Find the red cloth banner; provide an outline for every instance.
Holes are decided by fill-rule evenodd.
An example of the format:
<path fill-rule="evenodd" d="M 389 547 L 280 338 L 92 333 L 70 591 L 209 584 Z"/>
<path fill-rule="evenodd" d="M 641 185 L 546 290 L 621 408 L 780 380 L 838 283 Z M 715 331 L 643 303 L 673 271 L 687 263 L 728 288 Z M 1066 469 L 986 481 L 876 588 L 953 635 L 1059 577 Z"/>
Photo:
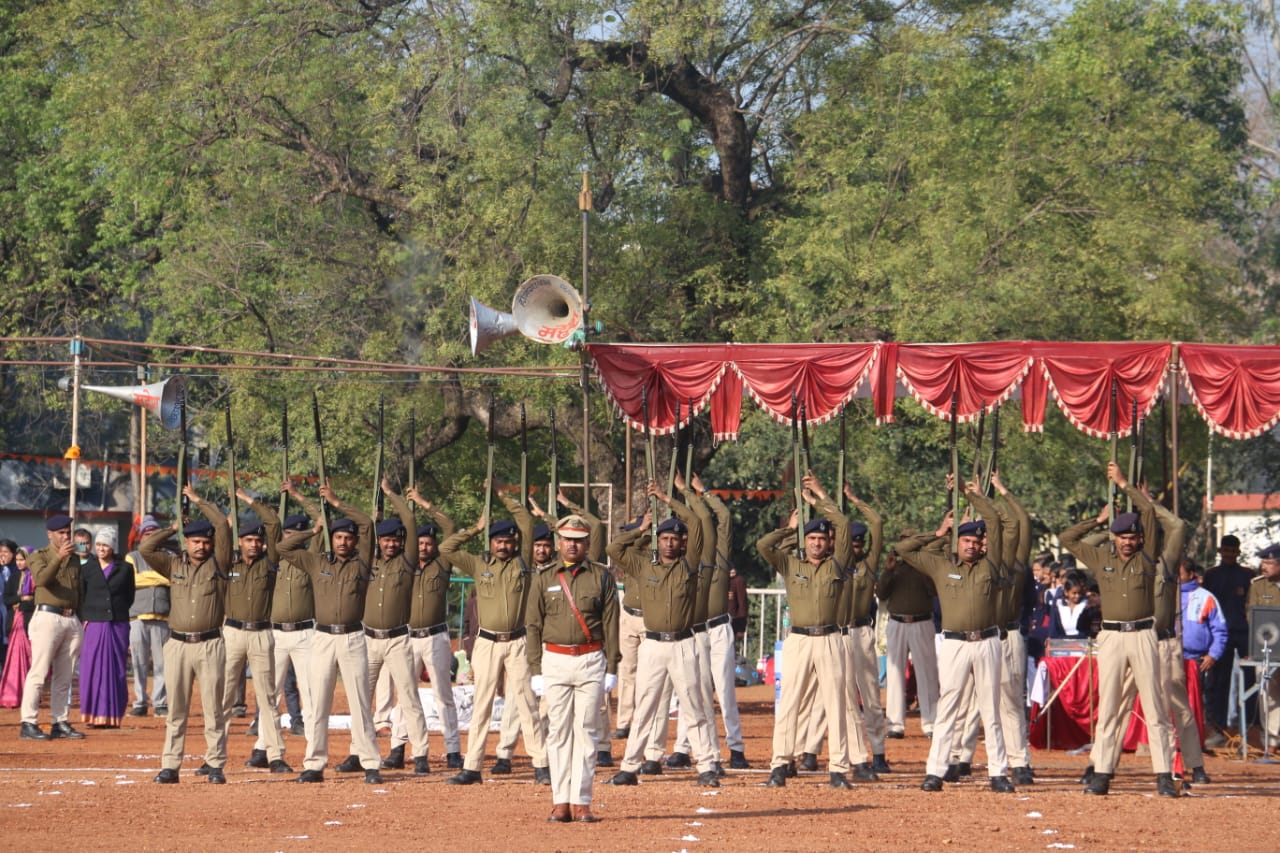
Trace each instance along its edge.
<path fill-rule="evenodd" d="M 1128 436 L 1133 427 L 1132 402 L 1137 398 L 1139 419 L 1147 417 L 1155 404 L 1165 376 L 1172 345 L 1168 343 L 1060 343 L 1037 345 L 1046 379 L 1061 411 L 1074 426 L 1096 438 L 1109 437 L 1112 410 L 1111 397 L 1113 382 L 1117 391 L 1117 431 L 1120 436 Z"/>
<path fill-rule="evenodd" d="M 1280 420 L 1280 359 L 1274 346 L 1234 346 L 1191 344 L 1180 344 L 1179 352 L 1183 382 L 1196 407 L 1214 431 L 1232 439 L 1245 439 L 1255 437 L 1267 431 Z"/>
<path fill-rule="evenodd" d="M 606 396 L 632 428 L 642 431 L 645 426 L 642 416 L 642 392 L 647 392 L 649 427 L 655 434 L 668 434 L 691 419 L 692 415 L 706 407 L 727 370 L 726 345 L 657 345 L 635 346 L 591 345 L 590 352 Z M 675 411 L 678 403 L 680 407 L 680 424 L 676 424 Z M 713 431 L 723 431 L 716 426 L 713 419 Z M 692 400 L 693 412 L 688 411 Z"/>
<path fill-rule="evenodd" d="M 975 420 L 984 408 L 988 411 L 1008 399 L 1022 382 L 1032 363 L 1026 344 L 1019 342 L 996 342 L 992 343 L 902 346 L 898 350 L 897 376 L 901 378 L 909 394 L 928 411 L 938 417 L 949 421 L 952 396 L 958 394 L 957 420 L 962 423 Z"/>
<path fill-rule="evenodd" d="M 806 423 L 820 424 L 831 420 L 856 394 L 873 368 L 878 346 L 873 344 L 784 344 L 753 346 L 730 345 L 729 356 L 748 393 L 773 419 L 790 427 L 792 421 L 792 394 L 804 406 Z"/>

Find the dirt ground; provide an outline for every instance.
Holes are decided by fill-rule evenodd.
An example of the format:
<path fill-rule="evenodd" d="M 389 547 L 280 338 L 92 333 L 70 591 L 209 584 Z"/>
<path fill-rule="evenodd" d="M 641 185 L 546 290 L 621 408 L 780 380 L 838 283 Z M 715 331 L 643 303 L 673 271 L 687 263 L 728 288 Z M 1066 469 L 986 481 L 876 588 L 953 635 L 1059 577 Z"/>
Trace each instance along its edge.
<path fill-rule="evenodd" d="M 128 717 L 119 730 L 89 730 L 86 740 L 20 741 L 18 710 L 0 709 L 0 849 L 30 851 L 63 849 L 273 851 L 375 850 L 412 845 L 428 850 L 701 851 L 736 850 L 803 851 L 886 849 L 1010 851 L 1072 849 L 1081 851 L 1206 849 L 1218 842 L 1231 851 L 1280 850 L 1280 765 L 1247 764 L 1218 754 L 1205 761 L 1213 782 L 1176 801 L 1156 798 L 1148 758 L 1128 755 L 1107 798 L 1084 797 L 1076 782 L 1086 758 L 1058 752 L 1036 753 L 1037 783 L 1010 796 L 990 793 L 980 767 L 975 778 L 930 795 L 919 790 L 929 743 L 909 717 L 907 738 L 887 744 L 892 773 L 848 792 L 830 790 L 825 769 L 790 780 L 785 790 L 765 789 L 772 731 L 772 687 L 739 689 L 748 756 L 757 770 L 731 771 L 717 791 L 698 788 L 691 771 L 670 771 L 626 789 L 604 784 L 614 770 L 598 769 L 593 810 L 603 821 L 595 825 L 546 824 L 550 789 L 534 785 L 529 759 L 518 753 L 512 777 L 487 777 L 483 786 L 448 786 L 439 736 L 431 735 L 431 775 L 424 777 L 384 770 L 385 784 L 369 787 L 360 776 L 339 776 L 330 767 L 323 785 L 296 785 L 296 775 L 274 775 L 242 766 L 254 743 L 245 733 L 249 719 L 232 721 L 226 786 L 210 787 L 194 774 L 204 748 L 197 719 L 190 731 L 180 785 L 153 785 L 163 741 L 164 719 Z M 300 771 L 303 740 L 286 736 L 287 760 Z M 331 738 L 331 754 L 345 755 L 348 736 L 336 731 Z M 618 760 L 625 745 L 612 745 Z"/>

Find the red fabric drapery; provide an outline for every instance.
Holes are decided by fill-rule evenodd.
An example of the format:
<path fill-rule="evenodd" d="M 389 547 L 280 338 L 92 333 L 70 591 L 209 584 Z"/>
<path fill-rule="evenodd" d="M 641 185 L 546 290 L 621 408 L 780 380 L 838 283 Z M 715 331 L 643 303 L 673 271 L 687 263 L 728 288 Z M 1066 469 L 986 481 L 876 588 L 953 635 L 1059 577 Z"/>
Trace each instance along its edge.
<path fill-rule="evenodd" d="M 1215 431 L 1232 438 L 1255 437 L 1280 422 L 1280 347 L 1183 344 L 1164 342 L 1011 342 L 920 344 L 891 343 L 632 345 L 592 344 L 587 348 L 607 397 L 632 427 L 641 430 L 641 389 L 649 392 L 651 429 L 665 434 L 675 427 L 675 407 L 679 401 L 682 424 L 690 418 L 689 401 L 697 413 L 709 407 L 713 433 L 721 440 L 737 438 L 743 395 L 748 395 L 778 421 L 790 424 L 792 392 L 806 404 L 806 421 L 821 424 L 856 396 L 869 392 L 879 424 L 892 422 L 895 396 L 910 395 L 935 416 L 949 418 L 951 395 L 958 390 L 960 419 L 971 420 L 980 409 L 1020 395 L 1025 431 L 1042 431 L 1049 394 L 1072 425 L 1096 437 L 1107 437 L 1111 424 L 1111 389 L 1116 385 L 1118 434 L 1131 433 L 1135 399 L 1139 418 L 1147 417 L 1157 401 L 1172 360 L 1198 410 Z"/>

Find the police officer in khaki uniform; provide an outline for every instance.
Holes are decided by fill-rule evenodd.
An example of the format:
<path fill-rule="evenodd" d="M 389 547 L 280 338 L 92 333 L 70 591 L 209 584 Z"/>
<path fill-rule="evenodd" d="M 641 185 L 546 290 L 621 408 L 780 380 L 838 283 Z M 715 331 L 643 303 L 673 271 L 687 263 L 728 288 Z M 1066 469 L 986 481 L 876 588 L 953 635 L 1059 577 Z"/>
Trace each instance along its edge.
<path fill-rule="evenodd" d="M 1111 510 L 1105 508 L 1096 519 L 1086 520 L 1061 533 L 1061 544 L 1092 572 L 1101 592 L 1102 629 L 1098 637 L 1098 726 L 1091 758 L 1093 770 L 1085 793 L 1107 795 L 1120 750 L 1125 718 L 1120 714 L 1125 671 L 1132 670 L 1146 717 L 1149 743 L 1159 796 L 1178 797 L 1172 777 L 1170 720 L 1164 681 L 1158 675 L 1160 669 L 1154 615 L 1156 597 L 1163 593 L 1164 585 L 1178 583 L 1155 558 L 1155 531 L 1144 526 L 1139 513 L 1152 513 L 1150 500 L 1137 489 L 1125 490 L 1139 511 L 1118 514 L 1110 527 L 1114 543 L 1109 549 L 1085 543 L 1084 538 L 1096 525 L 1106 524 Z M 1108 463 L 1108 477 L 1119 484 L 1124 481 L 1116 463 Z M 1177 529 L 1164 521 L 1166 541 L 1177 534 Z"/>
<path fill-rule="evenodd" d="M 620 770 L 610 781 L 616 785 L 638 785 L 637 771 L 651 775 L 662 773 L 659 762 L 645 755 L 654 736 L 657 716 L 668 713 L 661 701 L 666 680 L 670 677 L 682 708 L 681 715 L 689 717 L 689 735 L 699 775 L 697 783 L 706 787 L 720 787 L 715 770 L 715 756 L 708 731 L 711 721 L 702 707 L 693 626 L 700 577 L 696 566 L 709 533 L 693 510 L 668 496 L 653 480 L 646 487 L 649 495 L 668 505 L 674 515 L 657 526 L 657 554 L 651 554 L 645 539 L 653 520 L 647 515 L 641 527 L 614 540 L 607 549 L 610 558 L 628 577 L 627 583 L 639 586 L 646 632 L 638 657 L 636 709 Z"/>
<path fill-rule="evenodd" d="M 527 654 L 532 678 L 544 692 L 548 709 L 549 728 L 547 738 L 553 805 L 549 822 L 597 822 L 590 809 L 596 753 L 602 721 L 599 711 L 603 694 L 616 685 L 618 606 L 615 581 L 605 567 L 586 558 L 591 526 L 581 515 L 569 515 L 559 521 L 557 530 L 560 565 L 539 573 L 533 583 L 529 597 Z"/>
<path fill-rule="evenodd" d="M 284 690 L 285 674 L 292 665 L 298 694 L 299 714 L 290 721 L 291 733 L 305 735 L 314 717 L 314 702 L 310 688 L 310 653 L 315 630 L 315 614 L 314 595 L 309 575 L 280 554 L 277 541 L 277 562 L 270 617 L 273 639 L 273 666 L 276 676 L 272 705 L 278 709 Z M 305 531 L 312 526 L 308 514 L 293 514 L 282 521 L 282 538 Z M 260 731 L 254 750 L 265 750 L 265 742 Z M 309 502 L 303 502 L 309 511 L 318 514 L 319 508 Z M 282 491 L 297 492 L 291 484 L 286 484 Z M 309 542 L 318 548 L 320 537 L 313 537 Z"/>
<path fill-rule="evenodd" d="M 257 732 L 265 747 L 254 749 L 246 763 L 248 767 L 269 768 L 272 773 L 292 773 L 292 768 L 283 760 L 284 742 L 280 727 L 278 708 L 273 700 L 277 692 L 274 641 L 270 620 L 273 593 L 279 560 L 275 545 L 281 537 L 280 520 L 274 510 L 238 489 L 237 497 L 249 505 L 255 514 L 239 519 L 240 558 L 231 565 L 228 574 L 223 630 L 226 658 L 224 708 L 228 721 L 235 698 L 235 680 L 247 663 L 252 673 L 255 696 L 259 718 L 265 717 Z"/>
<path fill-rule="evenodd" d="M 438 538 L 451 536 L 456 528 L 454 522 L 413 488 L 405 492 L 408 499 L 428 512 L 434 521 L 417 527 L 418 563 L 414 578 L 409 621 L 409 638 L 414 657 L 413 672 L 427 671 L 435 697 L 436 711 L 442 727 L 446 751 L 446 761 L 448 769 L 462 769 L 463 762 L 451 670 L 453 657 L 447 620 L 447 606 L 452 563 L 438 551 Z M 403 767 L 404 749 L 408 739 L 408 730 L 404 715 L 400 714 L 393 720 L 390 755 L 383 766 Z"/>
<path fill-rule="evenodd" d="M 618 674 L 619 678 L 616 719 L 617 727 L 609 736 L 614 740 L 625 740 L 629 738 L 635 709 L 636 689 L 636 678 L 639 648 L 644 639 L 645 631 L 639 582 L 629 581 L 624 575 L 619 577 L 624 586 L 622 595 L 619 632 L 621 661 Z M 641 524 L 641 518 L 637 517 L 620 526 L 620 533 L 628 533 L 638 530 Z"/>
<path fill-rule="evenodd" d="M 906 672 L 909 656 L 915 676 L 921 726 L 926 735 L 931 734 L 934 726 L 939 688 L 933 608 L 935 592 L 931 581 L 908 564 L 898 559 L 896 551 L 890 551 L 876 586 L 876 595 L 889 620 L 886 624 L 886 738 L 901 739 L 905 737 L 906 697 Z"/>
<path fill-rule="evenodd" d="M 372 726 L 367 643 L 361 620 L 371 572 L 373 541 L 373 520 L 355 507 L 339 500 L 328 483 L 320 487 L 320 497 L 346 516 L 329 525 L 332 551 L 318 554 L 307 549 L 310 539 L 325 528 L 319 521 L 311 531 L 293 534 L 279 545 L 280 556 L 308 574 L 312 583 L 316 622 L 312 643 L 309 678 L 314 710 L 307 722 L 309 738 L 299 783 L 321 783 L 328 758 L 328 731 L 337 677 L 340 671 L 347 696 L 351 718 L 351 748 L 364 772 L 366 783 L 379 784 L 383 781 L 378 769 L 380 756 Z"/>
<path fill-rule="evenodd" d="M 169 704 L 161 770 L 154 781 L 164 784 L 177 784 L 183 756 L 193 680 L 200 681 L 206 748 L 204 769 L 210 783 L 222 785 L 225 781 L 227 709 L 224 700 L 226 650 L 222 630 L 229 569 L 232 557 L 231 535 L 225 518 L 214 505 L 201 499 L 189 484 L 182 491 L 200 510 L 206 518 L 184 526 L 185 552 L 181 557 L 162 550 L 162 546 L 177 530 L 179 521 L 172 528 L 155 531 L 141 541 L 139 551 L 150 568 L 169 579 L 171 592 L 170 635 L 165 645 L 164 655 Z"/>
<path fill-rule="evenodd" d="M 953 741 L 962 722 L 960 712 L 967 682 L 972 679 L 985 733 L 991 790 L 1004 793 L 1015 791 L 1006 776 L 1007 760 L 999 714 L 1002 651 L 996 600 L 1006 573 L 1002 570 L 1006 537 L 1013 535 L 1012 526 L 972 482 L 966 486 L 966 498 L 984 520 L 962 523 L 957 532 L 958 553 L 952 558 L 925 549 L 950 533 L 950 517 L 937 531 L 898 542 L 896 549 L 904 561 L 932 580 L 938 592 L 942 610 L 942 640 L 938 655 L 940 697 L 922 790 L 934 792 L 942 790 Z M 989 541 L 983 544 L 984 528 Z"/>
<path fill-rule="evenodd" d="M 516 704 L 538 784 L 550 784 L 552 778 L 546 765 L 545 740 L 538 718 L 537 701 L 531 686 L 526 649 L 525 607 L 528 589 L 533 579 L 532 558 L 532 517 L 516 500 L 505 501 L 516 521 L 498 521 L 489 526 L 490 553 L 481 558 L 460 550 L 489 523 L 487 518 L 445 539 L 440 549 L 456 569 L 472 578 L 475 583 L 479 627 L 472 655 L 472 669 L 475 679 L 475 698 L 463 770 L 447 781 L 451 784 L 468 785 L 482 782 L 481 768 L 499 679 L 506 678 L 505 700 Z"/>
<path fill-rule="evenodd" d="M 1251 582 L 1246 601 L 1247 612 L 1256 607 L 1280 607 L 1280 545 L 1271 544 L 1257 554 L 1260 560 L 1259 573 Z M 1273 670 L 1267 681 L 1267 716 L 1264 722 L 1268 729 L 1273 747 L 1280 742 L 1280 670 Z M 1280 660 L 1280 650 L 1272 643 L 1272 662 Z M 1261 718 L 1263 697 L 1259 695 L 1259 713 Z"/>
<path fill-rule="evenodd" d="M 801 738 L 806 734 L 800 723 L 801 701 L 816 678 L 820 700 L 826 711 L 830 783 L 832 788 L 851 788 L 846 772 L 850 770 L 845 682 L 847 675 L 843 639 L 837 623 L 846 567 L 853 565 L 849 525 L 810 470 L 802 479 L 804 498 L 823 516 L 805 524 L 803 557 L 797 557 L 791 544 L 799 523 L 798 509 L 793 511 L 787 525 L 764 536 L 757 543 L 757 550 L 784 580 L 791 614 L 791 633 L 783 639 L 782 662 L 782 693 L 775 719 L 769 787 L 784 787 Z"/>
<path fill-rule="evenodd" d="M 46 522 L 49 545 L 31 554 L 29 564 L 35 591 L 35 607 L 28 630 L 32 653 L 32 661 L 23 688 L 20 739 L 46 740 L 52 738 L 83 738 L 84 734 L 72 728 L 68 720 L 71 684 L 83 639 L 83 629 L 77 615 L 80 603 L 80 563 L 71 541 L 72 518 L 65 515 L 55 515 Z M 49 676 L 52 725 L 48 735 L 37 724 L 40 698 L 46 680 Z"/>

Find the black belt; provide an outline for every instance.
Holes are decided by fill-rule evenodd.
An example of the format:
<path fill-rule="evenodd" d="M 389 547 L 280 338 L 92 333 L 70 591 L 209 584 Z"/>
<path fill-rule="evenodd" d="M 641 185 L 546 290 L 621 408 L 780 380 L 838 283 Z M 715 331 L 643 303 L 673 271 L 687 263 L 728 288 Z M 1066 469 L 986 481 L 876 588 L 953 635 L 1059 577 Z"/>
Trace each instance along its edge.
<path fill-rule="evenodd" d="M 284 632 L 289 632 L 312 629 L 316 628 L 316 623 L 314 619 L 307 619 L 294 622 L 272 622 L 271 625 L 274 630 L 278 630 Z"/>
<path fill-rule="evenodd" d="M 623 605 L 623 610 L 630 615 L 638 617 L 643 617 L 643 610 L 639 608 L 634 608 L 629 606 Z"/>
<path fill-rule="evenodd" d="M 708 627 L 706 622 L 698 623 L 692 626 L 692 630 L 695 634 L 702 633 L 706 632 Z"/>
<path fill-rule="evenodd" d="M 526 628 L 522 627 L 510 632 L 493 632 L 483 629 L 478 629 L 478 636 L 487 640 L 495 642 L 506 642 L 516 640 L 522 638 L 526 635 Z"/>
<path fill-rule="evenodd" d="M 995 625 L 981 630 L 959 631 L 945 630 L 941 632 L 944 639 L 960 640 L 965 641 L 979 641 L 998 636 L 1001 629 Z"/>
<path fill-rule="evenodd" d="M 1021 622 L 1017 620 L 1013 620 L 1002 627 L 1009 632 L 1016 632 L 1021 633 L 1022 627 Z"/>
<path fill-rule="evenodd" d="M 694 633 L 690 628 L 685 630 L 673 632 L 645 631 L 645 638 L 648 639 L 663 642 L 675 642 L 684 640 L 693 637 Z"/>
<path fill-rule="evenodd" d="M 727 624 L 731 622 L 731 618 L 730 614 L 726 613 L 712 618 L 707 621 L 706 626 L 709 629 L 715 628 Z"/>
<path fill-rule="evenodd" d="M 410 630 L 407 624 L 391 629 L 380 629 L 364 627 L 364 632 L 367 637 L 383 640 L 392 639 L 408 635 Z"/>
<path fill-rule="evenodd" d="M 928 620 L 932 620 L 934 614 L 930 613 L 924 614 L 905 615 L 901 614 L 890 614 L 890 619 L 897 622 L 910 624 Z"/>
<path fill-rule="evenodd" d="M 1101 624 L 1102 630 L 1125 632 L 1133 632 L 1146 630 L 1155 626 L 1153 617 L 1134 621 L 1103 621 Z"/>
<path fill-rule="evenodd" d="M 184 643 L 197 643 L 206 641 L 216 639 L 221 637 L 221 628 L 214 628 L 203 632 L 190 633 L 170 630 L 169 637 Z"/>
<path fill-rule="evenodd" d="M 448 632 L 448 623 L 438 623 L 438 624 L 423 628 L 410 628 L 409 633 L 410 637 L 419 639 L 426 638 L 442 633 Z"/>
<path fill-rule="evenodd" d="M 39 604 L 34 608 L 38 611 L 51 612 L 66 617 L 74 616 L 76 612 L 74 608 L 61 608 L 54 605 L 44 604 Z"/>
<path fill-rule="evenodd" d="M 355 622 L 346 624 L 316 624 L 316 630 L 325 633 L 335 635 L 343 635 L 353 633 L 361 630 L 363 626 L 361 622 Z"/>
<path fill-rule="evenodd" d="M 840 626 L 839 631 L 842 636 L 847 636 L 850 634 L 851 628 L 848 626 Z"/>
<path fill-rule="evenodd" d="M 855 618 L 850 627 L 855 628 L 859 628 L 872 626 L 874 623 L 874 617 L 870 616 Z"/>
<path fill-rule="evenodd" d="M 790 631 L 792 635 L 812 636 L 824 636 L 835 633 L 839 630 L 839 626 L 830 624 L 826 625 L 808 627 L 796 626 L 792 625 Z"/>
<path fill-rule="evenodd" d="M 1177 636 L 1175 628 L 1169 628 L 1167 629 L 1157 629 L 1157 639 L 1162 641 L 1174 639 Z"/>
<path fill-rule="evenodd" d="M 223 621 L 226 626 L 246 631 L 260 631 L 268 629 L 272 624 L 268 621 L 245 621 L 227 618 Z"/>
<path fill-rule="evenodd" d="M 1008 629 L 1002 626 L 998 628 L 999 637 L 1002 641 L 1006 639 L 1009 633 Z"/>

